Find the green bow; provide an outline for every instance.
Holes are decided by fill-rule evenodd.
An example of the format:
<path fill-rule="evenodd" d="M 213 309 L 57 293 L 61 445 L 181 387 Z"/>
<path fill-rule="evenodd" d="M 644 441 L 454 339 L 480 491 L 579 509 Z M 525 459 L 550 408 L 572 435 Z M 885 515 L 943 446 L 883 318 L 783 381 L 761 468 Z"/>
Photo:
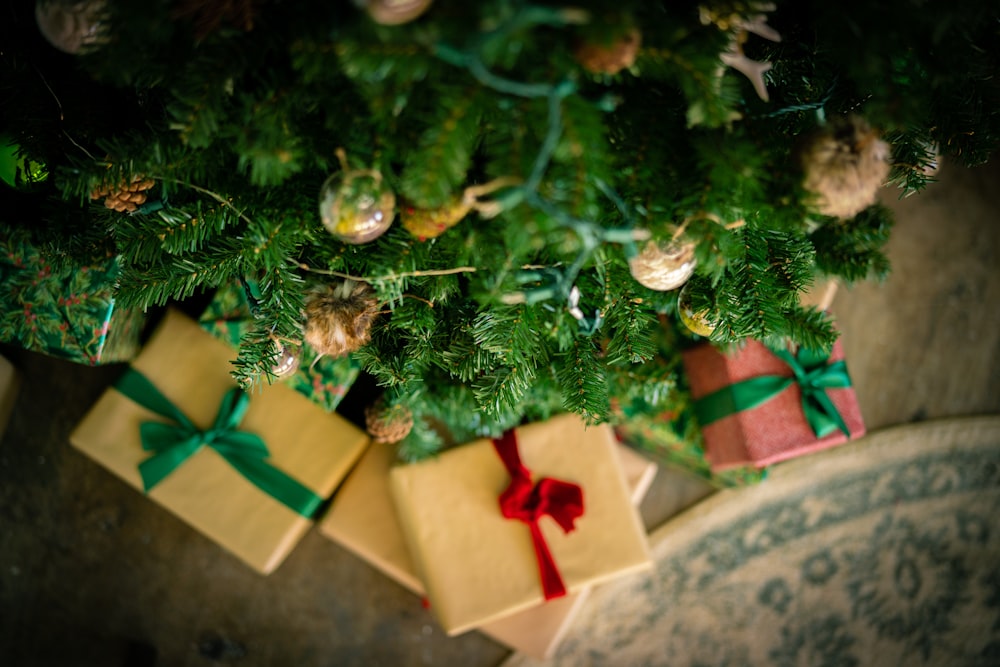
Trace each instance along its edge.
<path fill-rule="evenodd" d="M 752 409 L 772 399 L 794 383 L 800 385 L 802 409 L 808 423 L 817 437 L 822 438 L 838 429 L 850 438 L 849 429 L 827 393 L 826 389 L 851 387 L 851 382 L 844 359 L 828 364 L 829 357 L 818 351 L 801 348 L 795 356 L 784 350 L 771 350 L 793 370 L 793 377 L 773 376 L 760 376 L 729 385 L 695 401 L 694 406 L 695 415 L 703 426 L 741 411 Z"/>
<path fill-rule="evenodd" d="M 118 391 L 140 405 L 171 420 L 175 423 L 147 422 L 140 425 L 140 433 L 143 449 L 155 453 L 138 465 L 145 491 L 149 491 L 205 445 L 217 452 L 244 477 L 264 492 L 302 516 L 313 517 L 323 499 L 296 480 L 271 465 L 265 459 L 270 455 L 265 443 L 258 435 L 237 430 L 249 405 L 249 396 L 236 387 L 225 394 L 212 428 L 201 430 L 173 404 L 142 374 L 130 368 L 116 385 Z"/>

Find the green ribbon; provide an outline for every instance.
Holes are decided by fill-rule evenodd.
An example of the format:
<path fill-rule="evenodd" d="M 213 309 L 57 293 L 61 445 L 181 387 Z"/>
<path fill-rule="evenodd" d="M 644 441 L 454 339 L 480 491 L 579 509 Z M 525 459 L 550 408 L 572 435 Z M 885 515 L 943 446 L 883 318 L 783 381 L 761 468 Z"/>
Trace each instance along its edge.
<path fill-rule="evenodd" d="M 851 387 L 851 382 L 844 359 L 830 364 L 829 357 L 818 351 L 801 348 L 795 356 L 785 350 L 772 350 L 772 352 L 790 366 L 793 372 L 793 377 L 775 376 L 760 376 L 729 385 L 697 400 L 693 406 L 696 417 L 703 426 L 741 411 L 752 409 L 772 399 L 794 383 L 800 385 L 802 407 L 806 420 L 817 437 L 822 438 L 839 429 L 850 438 L 849 429 L 827 393 L 826 389 Z"/>
<path fill-rule="evenodd" d="M 299 482 L 266 461 L 270 454 L 265 443 L 258 435 L 237 430 L 249 405 L 249 396 L 237 387 L 225 393 L 213 425 L 207 430 L 200 429 L 168 399 L 142 374 L 130 368 L 116 384 L 117 390 L 136 403 L 172 421 L 174 423 L 147 422 L 140 424 L 140 435 L 143 449 L 155 453 L 138 465 L 145 491 L 148 492 L 205 445 L 219 454 L 242 475 L 262 491 L 304 517 L 311 518 L 324 500 Z"/>

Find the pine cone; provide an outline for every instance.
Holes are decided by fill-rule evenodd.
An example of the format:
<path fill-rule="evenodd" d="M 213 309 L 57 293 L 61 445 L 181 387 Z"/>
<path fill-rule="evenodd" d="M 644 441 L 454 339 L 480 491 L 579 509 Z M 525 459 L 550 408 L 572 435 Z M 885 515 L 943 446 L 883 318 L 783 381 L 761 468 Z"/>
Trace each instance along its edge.
<path fill-rule="evenodd" d="M 820 214 L 842 218 L 851 218 L 875 202 L 878 191 L 889 174 L 890 148 L 862 118 L 853 115 L 836 119 L 807 139 L 799 156 L 805 174 L 803 188 L 816 195 L 815 205 Z"/>
<path fill-rule="evenodd" d="M 366 429 L 374 442 L 390 444 L 403 440 L 411 431 L 414 423 L 412 412 L 404 406 L 398 405 L 387 408 L 381 398 L 373 404 L 367 407 L 365 411 Z"/>
<path fill-rule="evenodd" d="M 379 308 L 374 291 L 368 283 L 345 280 L 337 284 L 327 285 L 314 291 L 307 299 L 305 305 L 305 326 L 304 339 L 321 356 L 338 357 L 358 349 L 370 340 L 370 328 Z"/>
<path fill-rule="evenodd" d="M 94 190 L 91 194 L 91 199 L 98 199 L 105 196 L 104 207 L 120 212 L 131 212 L 137 210 L 138 206 L 144 203 L 147 198 L 146 191 L 150 189 L 155 185 L 155 181 L 141 176 L 135 176 L 130 183 L 122 183 L 117 186 L 104 185 Z"/>

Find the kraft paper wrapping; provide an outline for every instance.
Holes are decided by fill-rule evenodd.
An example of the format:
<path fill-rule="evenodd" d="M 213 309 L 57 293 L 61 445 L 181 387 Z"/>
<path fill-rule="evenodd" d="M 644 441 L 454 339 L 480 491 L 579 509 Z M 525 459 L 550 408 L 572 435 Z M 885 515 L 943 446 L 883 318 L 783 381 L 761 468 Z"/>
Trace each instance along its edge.
<path fill-rule="evenodd" d="M 149 492 L 148 496 L 263 574 L 274 571 L 310 527 L 312 523 L 255 487 L 210 448 L 204 446 Z M 239 428 L 262 436 L 270 452 L 269 463 L 290 475 L 321 496 L 328 498 L 369 444 L 367 435 L 338 415 L 324 411 L 303 396 L 282 385 L 264 386 L 260 391 L 252 390 L 249 408 Z M 169 311 L 147 345 L 132 364 L 196 424 L 204 428 L 213 422 L 224 393 L 235 384 L 230 374 L 232 349 L 201 329 L 195 322 L 175 311 Z M 109 388 L 71 434 L 71 444 L 141 491 L 143 486 L 137 465 L 150 455 L 140 446 L 139 425 L 146 421 L 168 421 Z"/>
<path fill-rule="evenodd" d="M 0 356 L 0 439 L 3 436 L 19 392 L 21 379 L 20 374 L 6 357 Z"/>
<path fill-rule="evenodd" d="M 424 595 L 425 591 L 409 555 L 390 493 L 389 474 L 395 459 L 395 447 L 376 444 L 369 448 L 338 492 L 330 509 L 318 525 L 320 532 L 353 552 L 417 595 Z M 551 601 L 476 628 L 497 641 L 525 654 L 544 659 L 553 652 L 586 596 L 586 590 Z M 617 451 L 633 505 L 638 505 L 650 487 L 656 472 L 656 465 L 624 445 L 617 445 Z"/>
<path fill-rule="evenodd" d="M 734 466 L 749 464 L 761 467 L 844 443 L 848 439 L 839 430 L 823 438 L 817 438 L 806 420 L 801 404 L 801 392 L 797 384 L 793 384 L 776 397 L 758 407 L 733 414 L 703 427 L 706 455 L 713 468 L 721 470 Z M 683 352 L 684 365 L 691 388 L 693 398 L 698 399 L 726 386 L 754 377 L 766 375 L 792 376 L 792 369 L 758 341 L 748 341 L 743 348 L 725 355 L 711 345 L 700 345 Z M 865 434 L 865 428 L 854 388 L 827 389 L 827 393 L 855 440 Z M 830 363 L 844 359 L 842 345 L 839 339 L 832 348 Z"/>
<path fill-rule="evenodd" d="M 498 497 L 511 481 L 490 440 L 484 439 L 447 451 L 435 459 L 391 469 L 390 488 L 409 553 L 424 584 L 432 611 L 447 634 L 456 635 L 538 605 L 544 601 L 535 553 L 527 524 L 505 518 L 500 514 Z M 547 476 L 579 484 L 583 489 L 585 514 L 577 520 L 575 530 L 566 534 L 548 516 L 541 519 L 540 526 L 569 594 L 578 593 L 591 585 L 651 567 L 650 553 L 637 508 L 633 506 L 618 457 L 613 432 L 608 425 L 587 428 L 578 416 L 566 415 L 516 429 L 522 463 L 531 470 L 533 480 Z"/>

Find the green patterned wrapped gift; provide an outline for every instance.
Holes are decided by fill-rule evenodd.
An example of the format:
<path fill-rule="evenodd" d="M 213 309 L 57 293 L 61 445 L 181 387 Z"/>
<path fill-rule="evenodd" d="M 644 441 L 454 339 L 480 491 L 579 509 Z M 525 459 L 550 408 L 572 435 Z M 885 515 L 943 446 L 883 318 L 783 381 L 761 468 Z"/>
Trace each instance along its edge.
<path fill-rule="evenodd" d="M 298 369 L 284 382 L 328 411 L 334 411 L 356 379 L 360 371 L 360 364 L 350 355 L 338 358 L 324 357 L 316 361 L 316 354 L 308 345 L 304 345 Z M 200 325 L 215 336 L 236 347 L 243 335 L 251 331 L 253 327 L 253 317 L 244 291 L 240 285 L 234 283 L 220 287 L 217 291 L 205 312 L 199 318 Z"/>
<path fill-rule="evenodd" d="M 693 434 L 686 427 L 682 419 L 674 419 L 668 414 L 642 414 L 629 417 L 615 427 L 616 434 L 622 442 L 649 455 L 657 463 L 681 470 L 720 488 L 741 487 L 758 483 L 766 477 L 767 469 L 758 469 L 751 466 L 735 467 L 720 471 L 712 471 L 697 433 Z"/>
<path fill-rule="evenodd" d="M 141 310 L 119 308 L 114 302 L 113 291 L 119 268 L 117 259 L 111 256 L 105 261 L 87 266 L 56 266 L 31 243 L 28 231 L 0 226 L 0 340 L 49 355 L 89 365 L 123 362 L 133 359 L 141 347 L 139 338 L 145 318 Z"/>

